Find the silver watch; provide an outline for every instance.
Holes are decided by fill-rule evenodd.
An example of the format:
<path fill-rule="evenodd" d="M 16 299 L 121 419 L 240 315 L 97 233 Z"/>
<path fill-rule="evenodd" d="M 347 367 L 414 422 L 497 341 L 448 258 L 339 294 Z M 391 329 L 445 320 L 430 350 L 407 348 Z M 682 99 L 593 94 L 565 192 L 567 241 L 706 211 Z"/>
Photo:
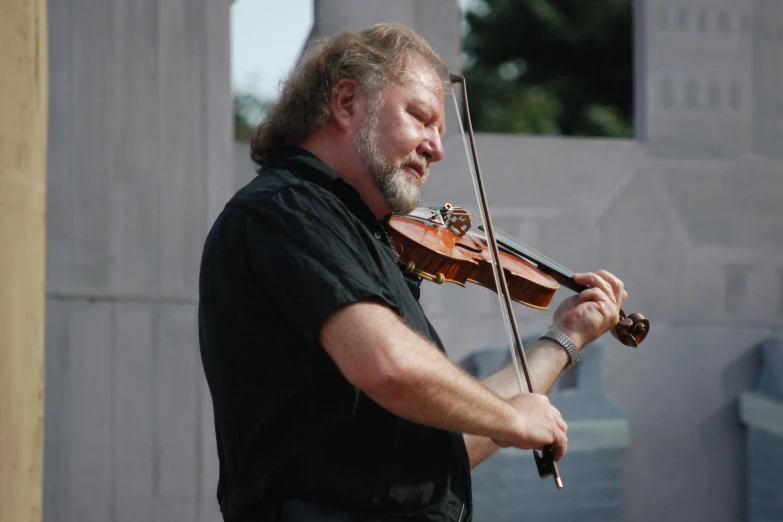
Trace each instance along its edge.
<path fill-rule="evenodd" d="M 582 357 L 578 348 L 571 338 L 566 334 L 555 329 L 549 329 L 540 336 L 540 338 L 545 338 L 550 339 L 561 345 L 567 352 L 571 361 L 567 367 L 570 368 L 579 362 Z"/>

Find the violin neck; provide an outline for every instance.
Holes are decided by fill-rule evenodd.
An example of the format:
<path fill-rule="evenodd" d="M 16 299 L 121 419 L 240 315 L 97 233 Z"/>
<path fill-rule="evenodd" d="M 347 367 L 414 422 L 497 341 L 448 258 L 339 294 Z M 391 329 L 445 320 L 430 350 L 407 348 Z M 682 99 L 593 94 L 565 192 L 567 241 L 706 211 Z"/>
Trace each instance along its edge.
<path fill-rule="evenodd" d="M 498 246 L 510 253 L 524 258 L 534 263 L 539 270 L 551 276 L 561 285 L 577 293 L 587 290 L 589 287 L 575 282 L 573 278 L 574 273 L 540 253 L 509 236 L 501 231 L 495 229 L 497 237 Z M 478 227 L 483 230 L 483 226 Z"/>

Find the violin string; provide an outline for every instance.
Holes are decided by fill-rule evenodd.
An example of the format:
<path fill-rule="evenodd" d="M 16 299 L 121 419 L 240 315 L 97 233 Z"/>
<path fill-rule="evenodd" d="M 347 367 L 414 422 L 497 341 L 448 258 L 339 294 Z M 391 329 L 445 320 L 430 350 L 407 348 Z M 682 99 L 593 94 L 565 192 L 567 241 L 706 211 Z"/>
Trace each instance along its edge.
<path fill-rule="evenodd" d="M 499 301 L 501 313 L 506 331 L 520 394 L 525 392 L 525 388 L 520 370 L 520 361 L 515 349 L 515 336 L 511 324 L 511 319 L 508 311 L 504 305 L 504 299 L 500 285 L 500 274 L 498 270 L 499 260 L 495 259 L 494 251 L 490 247 L 489 251 L 493 261 L 492 265 L 496 284 L 496 291 Z M 467 157 L 475 192 L 478 199 L 479 190 L 475 168 L 470 151 L 460 113 L 460 108 L 457 101 L 456 96 L 453 96 L 457 119 Z M 483 215 L 483 207 L 479 205 L 480 209 Z M 484 217 L 480 221 L 485 222 Z"/>
<path fill-rule="evenodd" d="M 550 258 L 517 239 L 495 226 L 493 229 L 495 233 L 504 237 L 511 245 L 515 247 L 523 253 L 539 259 L 533 259 L 533 261 L 542 261 L 550 267 L 556 269 L 563 275 L 569 277 L 573 277 L 574 273 L 569 270 Z M 467 213 L 472 217 L 480 220 L 480 217 L 466 210 Z"/>

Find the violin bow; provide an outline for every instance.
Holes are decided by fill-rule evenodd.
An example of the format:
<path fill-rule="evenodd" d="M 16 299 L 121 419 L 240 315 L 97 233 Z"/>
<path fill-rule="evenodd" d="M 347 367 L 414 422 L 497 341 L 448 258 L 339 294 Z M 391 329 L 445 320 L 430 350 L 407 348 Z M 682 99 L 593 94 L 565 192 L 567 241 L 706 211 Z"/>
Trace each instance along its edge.
<path fill-rule="evenodd" d="M 520 362 L 524 373 L 529 393 L 534 393 L 532 382 L 529 372 L 527 361 L 515 317 L 504 271 L 500 265 L 498 247 L 494 229 L 492 225 L 485 191 L 481 176 L 470 114 L 465 77 L 458 75 L 450 74 L 450 80 L 452 84 L 459 83 L 462 87 L 465 114 L 470 142 L 470 148 L 467 140 L 456 96 L 453 96 L 460 129 L 468 158 L 468 162 L 480 210 L 482 220 L 485 226 L 485 232 L 490 255 L 503 317 L 509 339 L 509 345 L 517 376 L 519 392 L 524 394 L 524 388 L 519 371 Z M 551 445 L 549 445 L 539 454 L 538 450 L 532 450 L 539 475 L 542 479 L 552 475 L 558 489 L 562 489 L 563 485 Z"/>

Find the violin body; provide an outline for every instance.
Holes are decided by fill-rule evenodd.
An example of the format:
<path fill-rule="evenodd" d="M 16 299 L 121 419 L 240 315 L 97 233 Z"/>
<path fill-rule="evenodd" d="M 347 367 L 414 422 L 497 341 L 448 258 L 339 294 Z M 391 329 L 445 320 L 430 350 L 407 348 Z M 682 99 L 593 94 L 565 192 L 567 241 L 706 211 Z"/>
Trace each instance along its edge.
<path fill-rule="evenodd" d="M 497 292 L 491 257 L 485 239 L 469 230 L 461 235 L 454 229 L 434 217 L 430 219 L 411 215 L 406 216 L 393 216 L 388 223 L 387 232 L 401 263 L 406 265 L 406 270 L 423 278 L 440 284 L 446 282 L 458 284 L 464 287 L 470 282 Z M 560 285 L 553 277 L 540 271 L 525 259 L 500 250 L 499 262 L 504 271 L 511 299 L 526 306 L 542 310 L 547 309 Z"/>
<path fill-rule="evenodd" d="M 447 282 L 465 286 L 470 282 L 497 292 L 497 287 L 493 264 L 485 235 L 471 231 L 471 220 L 466 210 L 447 204 L 440 208 L 420 208 L 405 216 L 391 216 L 386 228 L 390 241 L 398 256 L 398 261 L 405 266 L 407 271 L 425 279 L 440 284 Z M 547 309 L 556 292 L 562 285 L 578 293 L 590 288 L 573 282 L 573 273 L 540 253 L 506 236 L 505 240 L 498 240 L 498 262 L 503 271 L 510 299 L 531 308 L 543 310 Z M 627 346 L 637 347 L 645 338 L 649 329 L 649 322 L 643 315 L 635 313 L 628 316 L 621 310 L 618 325 L 611 330 L 612 335 Z"/>

